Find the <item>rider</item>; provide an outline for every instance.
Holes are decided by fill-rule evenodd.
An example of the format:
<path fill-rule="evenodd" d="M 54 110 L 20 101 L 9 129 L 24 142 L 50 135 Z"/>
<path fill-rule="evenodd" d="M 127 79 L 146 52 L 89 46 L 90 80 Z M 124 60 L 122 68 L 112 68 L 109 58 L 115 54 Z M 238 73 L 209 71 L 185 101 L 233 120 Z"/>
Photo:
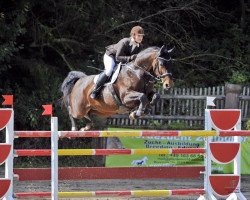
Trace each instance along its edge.
<path fill-rule="evenodd" d="M 142 49 L 142 45 L 141 43 L 143 39 L 144 35 L 144 31 L 142 27 L 138 26 L 134 26 L 131 30 L 129 38 L 124 38 L 120 40 L 117 44 L 113 44 L 109 46 L 106 47 L 106 52 L 105 52 L 103 60 L 105 68 L 104 72 L 100 74 L 96 84 L 90 96 L 92 99 L 96 99 L 99 93 L 103 86 L 111 75 L 116 64 L 120 62 L 122 63 L 126 63 L 135 60 L 137 55 Z"/>

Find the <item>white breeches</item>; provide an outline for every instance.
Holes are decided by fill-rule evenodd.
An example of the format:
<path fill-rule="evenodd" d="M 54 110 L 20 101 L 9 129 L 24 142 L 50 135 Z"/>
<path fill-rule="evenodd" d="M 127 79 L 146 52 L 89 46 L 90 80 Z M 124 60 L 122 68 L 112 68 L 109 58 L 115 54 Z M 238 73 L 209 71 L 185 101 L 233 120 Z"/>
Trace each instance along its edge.
<path fill-rule="evenodd" d="M 105 73 L 108 77 L 109 76 L 111 75 L 113 70 L 115 66 L 115 62 L 113 58 L 112 57 L 107 55 L 108 54 L 104 54 L 103 60 L 105 69 Z"/>

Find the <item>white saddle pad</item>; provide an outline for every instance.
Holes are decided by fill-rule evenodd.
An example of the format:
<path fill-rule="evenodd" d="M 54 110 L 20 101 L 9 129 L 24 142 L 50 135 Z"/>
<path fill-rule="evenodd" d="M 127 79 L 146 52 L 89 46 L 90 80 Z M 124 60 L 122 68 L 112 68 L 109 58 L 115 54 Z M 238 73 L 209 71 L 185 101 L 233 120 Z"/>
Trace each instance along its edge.
<path fill-rule="evenodd" d="M 111 80 L 107 83 L 104 85 L 109 84 L 113 84 L 116 80 L 120 71 L 121 67 L 121 63 L 119 63 L 115 71 L 112 75 Z M 94 80 L 95 85 L 99 77 L 99 74 L 95 76 L 94 79 Z"/>

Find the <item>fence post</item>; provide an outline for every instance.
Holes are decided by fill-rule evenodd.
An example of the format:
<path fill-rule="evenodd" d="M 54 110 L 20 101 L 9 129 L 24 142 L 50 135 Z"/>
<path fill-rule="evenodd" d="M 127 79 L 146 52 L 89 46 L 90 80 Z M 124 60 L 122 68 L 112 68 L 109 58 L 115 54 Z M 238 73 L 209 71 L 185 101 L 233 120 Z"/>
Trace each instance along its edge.
<path fill-rule="evenodd" d="M 239 108 L 239 97 L 242 91 L 242 86 L 238 84 L 233 84 L 227 83 L 225 86 L 225 109 L 235 109 Z"/>

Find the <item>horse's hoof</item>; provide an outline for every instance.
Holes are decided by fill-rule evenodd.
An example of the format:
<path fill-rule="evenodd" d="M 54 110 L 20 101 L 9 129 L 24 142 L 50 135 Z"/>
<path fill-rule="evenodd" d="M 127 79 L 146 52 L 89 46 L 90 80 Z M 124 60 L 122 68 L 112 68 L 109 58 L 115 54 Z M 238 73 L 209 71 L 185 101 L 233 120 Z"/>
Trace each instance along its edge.
<path fill-rule="evenodd" d="M 150 114 L 152 110 L 151 108 L 146 108 L 142 115 L 142 117 L 147 116 L 145 115 L 150 115 Z"/>
<path fill-rule="evenodd" d="M 156 103 L 156 101 L 152 101 L 148 104 L 150 104 L 150 106 L 154 106 Z"/>
<path fill-rule="evenodd" d="M 85 127 L 83 128 L 81 128 L 80 131 L 87 131 L 91 129 Z"/>
<path fill-rule="evenodd" d="M 86 125 L 85 127 L 80 129 L 80 131 L 87 131 L 91 130 L 92 126 L 90 125 Z"/>
<path fill-rule="evenodd" d="M 139 117 L 136 116 L 136 112 L 134 111 L 130 113 L 129 118 L 132 119 L 137 119 Z"/>
<path fill-rule="evenodd" d="M 84 131 L 89 131 L 91 129 L 87 127 L 83 127 L 85 128 L 82 128 L 79 130 Z"/>

